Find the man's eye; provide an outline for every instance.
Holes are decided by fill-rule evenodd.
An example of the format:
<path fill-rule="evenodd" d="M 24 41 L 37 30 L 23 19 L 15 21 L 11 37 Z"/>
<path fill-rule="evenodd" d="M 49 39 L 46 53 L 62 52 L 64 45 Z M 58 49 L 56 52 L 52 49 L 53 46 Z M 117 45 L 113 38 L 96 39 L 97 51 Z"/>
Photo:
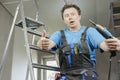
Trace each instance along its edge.
<path fill-rule="evenodd" d="M 69 15 L 65 15 L 66 19 Z"/>

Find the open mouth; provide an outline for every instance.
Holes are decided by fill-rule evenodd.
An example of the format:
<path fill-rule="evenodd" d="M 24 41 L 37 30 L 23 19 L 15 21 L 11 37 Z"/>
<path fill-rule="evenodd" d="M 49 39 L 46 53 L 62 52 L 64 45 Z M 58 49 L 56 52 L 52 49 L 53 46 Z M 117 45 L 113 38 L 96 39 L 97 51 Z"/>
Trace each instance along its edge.
<path fill-rule="evenodd" d="M 74 22 L 75 21 L 70 21 L 70 24 L 73 24 Z"/>

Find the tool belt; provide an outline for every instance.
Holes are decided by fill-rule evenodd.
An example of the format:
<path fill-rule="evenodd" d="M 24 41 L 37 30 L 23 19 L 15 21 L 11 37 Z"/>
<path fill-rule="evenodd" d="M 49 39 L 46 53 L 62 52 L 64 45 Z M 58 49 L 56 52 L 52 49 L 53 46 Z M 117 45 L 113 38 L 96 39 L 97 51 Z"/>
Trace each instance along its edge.
<path fill-rule="evenodd" d="M 95 70 L 93 69 L 80 69 L 82 70 L 78 69 L 76 70 L 72 70 L 64 74 L 59 74 L 61 73 L 57 74 L 57 78 L 56 76 L 55 80 L 98 80 L 98 76 Z"/>

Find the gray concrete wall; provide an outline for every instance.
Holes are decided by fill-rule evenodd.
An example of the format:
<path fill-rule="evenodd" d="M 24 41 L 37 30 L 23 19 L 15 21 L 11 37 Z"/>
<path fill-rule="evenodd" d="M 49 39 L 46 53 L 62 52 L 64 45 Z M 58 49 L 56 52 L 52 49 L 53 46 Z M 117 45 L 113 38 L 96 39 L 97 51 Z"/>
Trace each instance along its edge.
<path fill-rule="evenodd" d="M 2 5 L 0 2 L 0 63 L 2 58 L 3 58 L 3 54 L 5 49 L 5 47 L 8 37 L 11 27 L 10 25 L 11 25 L 13 17 L 12 17 Z M 0 79 L 1 80 L 10 80 L 11 78 L 12 64 L 13 49 L 13 46 L 14 38 L 12 35 L 11 39 L 10 44 L 8 48 L 7 55 L 4 61 L 5 66 L 4 64 L 2 74 L 2 79 Z M 13 34 L 14 36 L 14 33 Z"/>

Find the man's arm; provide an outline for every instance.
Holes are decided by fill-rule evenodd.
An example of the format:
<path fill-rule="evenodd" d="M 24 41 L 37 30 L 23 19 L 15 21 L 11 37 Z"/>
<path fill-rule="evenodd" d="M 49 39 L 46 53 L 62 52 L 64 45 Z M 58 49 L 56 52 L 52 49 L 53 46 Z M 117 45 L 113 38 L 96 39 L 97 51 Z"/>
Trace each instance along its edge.
<path fill-rule="evenodd" d="M 100 48 L 104 50 L 105 51 L 120 51 L 120 40 L 116 38 L 112 38 L 114 39 L 107 39 L 104 41 L 100 43 Z"/>
<path fill-rule="evenodd" d="M 42 37 L 38 40 L 37 45 L 40 49 L 45 50 L 49 50 L 55 46 L 56 44 L 51 40 L 46 38 L 46 31 L 43 31 Z"/>

